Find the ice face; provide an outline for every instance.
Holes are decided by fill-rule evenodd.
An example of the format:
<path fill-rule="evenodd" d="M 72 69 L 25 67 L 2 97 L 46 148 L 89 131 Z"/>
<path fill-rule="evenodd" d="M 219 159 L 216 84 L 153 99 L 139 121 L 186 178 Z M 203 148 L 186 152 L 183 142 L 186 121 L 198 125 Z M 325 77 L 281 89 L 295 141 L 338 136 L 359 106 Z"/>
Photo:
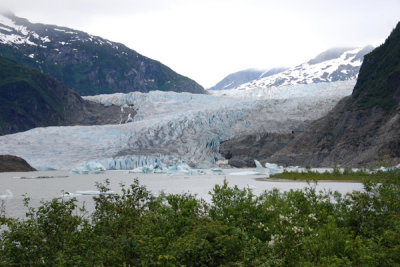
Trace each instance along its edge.
<path fill-rule="evenodd" d="M 323 115 L 331 109 L 345 93 L 350 94 L 354 83 L 338 83 L 323 83 L 277 90 L 272 94 L 266 93 L 261 97 L 254 95 L 245 98 L 204 95 L 197 95 L 186 93 L 161 92 L 103 95 L 86 98 L 105 104 L 114 104 L 136 108 L 138 113 L 133 122 L 119 125 L 87 126 L 55 127 L 37 128 L 24 132 L 0 137 L 0 154 L 11 154 L 25 158 L 34 168 L 77 169 L 88 171 L 94 166 L 88 166 L 88 162 L 96 161 L 106 169 L 132 169 L 151 165 L 176 163 L 181 161 L 193 167 L 206 166 L 213 166 L 221 157 L 218 152 L 220 142 L 242 134 L 248 134 L 260 132 L 271 132 L 286 133 L 303 124 L 305 120 L 313 120 Z"/>
<path fill-rule="evenodd" d="M 100 162 L 96 161 L 90 161 L 77 168 L 71 170 L 71 173 L 76 174 L 85 174 L 94 173 L 98 173 L 102 172 L 106 170 L 105 168 Z"/>

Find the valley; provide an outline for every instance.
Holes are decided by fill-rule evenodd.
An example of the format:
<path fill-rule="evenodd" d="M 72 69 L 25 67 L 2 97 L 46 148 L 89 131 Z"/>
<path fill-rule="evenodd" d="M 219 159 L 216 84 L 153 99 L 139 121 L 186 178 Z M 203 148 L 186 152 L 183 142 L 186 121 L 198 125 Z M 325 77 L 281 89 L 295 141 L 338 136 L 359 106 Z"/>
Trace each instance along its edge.
<path fill-rule="evenodd" d="M 371 8 L 372 1 L 354 4 L 306 2 L 240 1 L 183 1 L 128 1 L 109 4 L 100 0 L 95 3 L 68 1 L 68 7 L 63 1 L 29 4 L 10 1 L 17 9 L 31 14 L 52 11 L 46 21 L 62 21 L 62 13 L 67 14 L 66 27 L 32 22 L 0 7 L 0 266 L 399 266 L 400 259 L 400 21 L 382 44 L 378 42 L 388 23 L 398 16 L 399 4 L 382 3 Z M 208 86 L 213 77 L 226 71 L 222 80 L 207 88 L 172 69 L 189 74 Z M 70 25 L 77 25 L 88 32 L 76 30 Z M 164 64 L 141 53 L 158 57 Z M 109 39 L 91 34 L 92 30 Z M 110 41 L 114 37 L 126 43 Z"/>
<path fill-rule="evenodd" d="M 206 93 L 187 80 L 179 85 L 171 83 L 172 79 L 184 79 L 170 69 L 142 56 L 122 45 L 82 32 L 58 26 L 31 23 L 10 13 L 3 13 L 0 18 L 0 52 L 14 61 L 3 57 L 3 85 L 2 94 L 3 108 L 0 128 L 2 133 L 7 135 L 0 136 L 0 154 L 9 154 L 21 157 L 38 170 L 57 169 L 62 170 L 81 169 L 96 165 L 108 170 L 150 167 L 160 162 L 166 166 L 182 162 L 193 168 L 212 168 L 225 161 L 232 167 L 254 167 L 254 159 L 264 164 L 268 162 L 290 165 L 335 167 L 338 163 L 344 166 L 368 166 L 377 160 L 372 157 L 377 153 L 373 149 L 358 160 L 349 154 L 350 160 L 343 156 L 335 156 L 327 160 L 320 156 L 311 156 L 297 147 L 306 141 L 297 141 L 311 131 L 326 136 L 320 129 L 327 113 L 335 120 L 340 105 L 345 106 L 343 98 L 355 95 L 352 88 L 358 84 L 357 80 L 364 56 L 373 50 L 373 46 L 332 48 L 299 65 L 287 68 L 281 67 L 258 71 L 249 69 L 228 76 Z M 106 84 L 94 77 L 101 72 Z M 394 165 L 399 160 L 396 153 L 391 157 Z M 296 148 L 301 154 L 295 157 L 291 148 Z M 133 83 L 128 73 L 136 73 Z M 123 73 L 125 78 L 117 81 L 116 77 Z M 81 98 L 77 93 L 94 95 Z M 318 145 L 327 154 L 326 145 Z M 338 154 L 348 153 L 339 147 Z M 54 76 L 56 79 L 41 73 L 35 69 Z M 142 75 L 135 69 L 139 63 Z M 90 57 L 95 57 L 100 64 L 95 63 Z M 118 70 L 126 65 L 130 70 Z M 315 139 L 316 133 L 306 138 Z M 81 67 L 71 69 L 70 64 Z M 119 62 L 108 61 L 111 57 Z M 377 156 L 386 156 L 385 151 Z M 18 83 L 26 83 L 22 88 Z M 81 78 L 77 80 L 68 75 Z"/>

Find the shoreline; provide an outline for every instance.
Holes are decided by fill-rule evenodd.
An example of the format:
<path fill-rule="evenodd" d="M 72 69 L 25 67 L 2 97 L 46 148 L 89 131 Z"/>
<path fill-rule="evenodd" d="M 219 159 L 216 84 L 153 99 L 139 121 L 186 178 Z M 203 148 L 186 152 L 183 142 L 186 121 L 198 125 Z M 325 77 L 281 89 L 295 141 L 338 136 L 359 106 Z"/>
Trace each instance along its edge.
<path fill-rule="evenodd" d="M 262 178 L 253 178 L 257 181 L 274 182 L 328 182 L 333 183 L 333 182 L 352 183 L 362 183 L 362 181 L 360 180 L 339 180 L 341 179 L 335 180 L 331 179 L 327 180 L 321 179 L 323 180 L 305 179 L 295 179 L 277 178 L 273 178 L 266 177 Z"/>

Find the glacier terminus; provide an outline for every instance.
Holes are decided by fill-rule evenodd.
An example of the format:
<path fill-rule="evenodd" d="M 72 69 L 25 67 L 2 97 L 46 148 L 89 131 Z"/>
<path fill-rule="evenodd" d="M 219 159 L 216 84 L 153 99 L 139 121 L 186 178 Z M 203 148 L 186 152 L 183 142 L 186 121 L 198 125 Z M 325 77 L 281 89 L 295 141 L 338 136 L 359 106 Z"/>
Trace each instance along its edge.
<path fill-rule="evenodd" d="M 107 105 L 119 105 L 122 109 L 133 106 L 137 110 L 137 114 L 130 123 L 98 126 L 70 126 L 37 128 L 27 131 L 0 137 L 0 154 L 10 154 L 22 157 L 35 168 L 41 170 L 52 169 L 67 170 L 101 165 L 106 169 L 134 169 L 140 167 L 161 164 L 175 164 L 180 161 L 192 167 L 203 168 L 215 166 L 216 162 L 225 159 L 218 153 L 219 143 L 239 135 L 256 133 L 261 131 L 275 133 L 288 133 L 310 121 L 325 115 L 343 97 L 351 94 L 356 80 L 348 80 L 326 83 L 315 83 L 255 89 L 239 97 L 232 95 L 201 95 L 197 94 L 155 91 L 148 93 L 133 92 L 126 94 L 119 93 L 115 94 L 90 96 L 85 99 Z"/>

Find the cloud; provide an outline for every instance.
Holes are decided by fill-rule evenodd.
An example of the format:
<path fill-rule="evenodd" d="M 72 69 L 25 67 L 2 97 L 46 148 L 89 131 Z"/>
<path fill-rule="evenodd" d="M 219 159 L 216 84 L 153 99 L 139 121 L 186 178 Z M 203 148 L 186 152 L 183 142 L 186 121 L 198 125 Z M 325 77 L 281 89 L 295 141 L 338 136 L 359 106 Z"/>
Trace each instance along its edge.
<path fill-rule="evenodd" d="M 186 0 L 47 0 L 2 0 L 2 6 L 10 9 L 19 16 L 27 18 L 31 21 L 60 25 L 82 30 L 114 41 L 121 42 L 142 54 L 160 61 L 175 70 L 196 80 L 206 87 L 211 86 L 231 72 L 247 68 L 265 68 L 277 66 L 291 66 L 307 60 L 326 49 L 336 46 L 360 46 L 370 44 L 377 45 L 383 41 L 400 19 L 400 0 L 337 0 L 333 1 L 319 0 Z"/>
<path fill-rule="evenodd" d="M 179 0 L 171 0 L 167 1 L 163 0 L 153 0 L 149 1 L 137 0 L 90 0 L 34 0 L 36 1 L 28 0 L 3 0 L 3 6 L 16 12 L 25 12 L 30 11 L 33 13 L 40 13 L 48 15 L 51 12 L 63 16 L 70 15 L 72 13 L 86 14 L 90 16 L 97 15 L 108 15 L 112 14 L 117 15 L 123 15 L 140 13 L 162 9 L 180 2 Z"/>
<path fill-rule="evenodd" d="M 142 0 L 105 0 L 46 0 L 2 0 L 2 4 L 3 8 L 10 10 L 14 13 L 21 16 L 29 16 L 29 19 L 35 22 L 41 22 L 46 23 L 59 24 L 67 26 L 72 25 L 75 27 L 81 25 L 85 26 L 97 17 L 111 17 L 130 16 L 163 9 L 180 1 L 178 0 L 167 1 L 159 0 L 144 1 Z"/>

